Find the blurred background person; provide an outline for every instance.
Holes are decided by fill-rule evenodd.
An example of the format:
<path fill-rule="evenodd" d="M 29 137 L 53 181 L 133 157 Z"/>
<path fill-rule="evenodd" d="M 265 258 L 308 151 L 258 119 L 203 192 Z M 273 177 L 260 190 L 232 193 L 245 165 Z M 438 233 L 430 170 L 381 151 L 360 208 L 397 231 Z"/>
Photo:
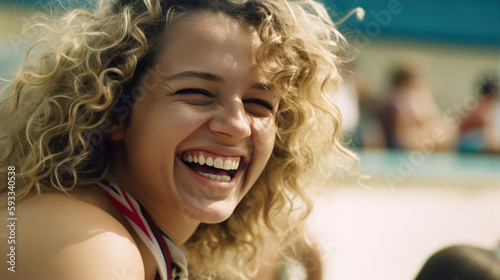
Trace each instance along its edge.
<path fill-rule="evenodd" d="M 357 150 L 361 148 L 380 147 L 385 146 L 385 139 L 379 123 L 376 118 L 376 105 L 378 101 L 373 95 L 372 88 L 362 73 L 358 72 L 354 61 L 350 61 L 342 71 L 342 82 L 337 92 L 334 97 L 334 99 L 342 115 L 342 130 L 346 141 L 350 142 L 350 147 Z"/>
<path fill-rule="evenodd" d="M 459 152 L 500 152 L 500 110 L 499 75 L 495 73 L 490 73 L 480 77 L 479 86 L 479 95 L 477 101 L 477 107 L 468 116 L 464 118 L 460 126 L 460 131 Z"/>
<path fill-rule="evenodd" d="M 380 126 L 375 117 L 375 108 L 374 104 L 378 102 L 371 92 L 372 88 L 363 75 L 356 70 L 355 62 L 351 60 L 342 71 L 342 82 L 334 97 L 334 99 L 342 115 L 342 130 L 345 140 L 349 142 L 349 146 L 354 149 L 385 146 L 385 139 Z"/>
<path fill-rule="evenodd" d="M 411 65 L 406 65 L 402 66 L 397 66 L 390 76 L 390 87 L 388 91 L 388 95 L 379 110 L 377 115 L 383 130 L 386 141 L 387 148 L 395 148 L 413 150 L 418 148 L 417 140 L 432 139 L 432 132 L 437 128 L 446 129 L 448 134 L 454 134 L 451 128 L 444 124 L 442 120 L 442 114 L 435 102 L 431 91 L 422 78 L 415 66 Z M 449 147 L 453 141 L 453 137 L 449 137 L 448 141 L 441 143 L 437 143 L 437 149 L 444 149 Z"/>

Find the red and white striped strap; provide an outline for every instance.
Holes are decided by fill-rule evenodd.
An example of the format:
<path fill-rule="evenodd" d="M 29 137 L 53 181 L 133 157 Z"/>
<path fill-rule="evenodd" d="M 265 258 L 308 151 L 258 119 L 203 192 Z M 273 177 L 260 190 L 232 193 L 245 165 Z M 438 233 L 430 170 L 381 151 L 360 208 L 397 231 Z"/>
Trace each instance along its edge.
<path fill-rule="evenodd" d="M 155 258 L 158 268 L 158 272 L 162 280 L 183 280 L 188 279 L 187 261 L 184 252 L 155 224 L 150 215 L 141 204 L 125 191 L 118 186 L 105 179 L 100 182 L 101 187 L 106 191 L 106 194 L 113 204 L 119 209 L 142 240 L 147 246 Z"/>

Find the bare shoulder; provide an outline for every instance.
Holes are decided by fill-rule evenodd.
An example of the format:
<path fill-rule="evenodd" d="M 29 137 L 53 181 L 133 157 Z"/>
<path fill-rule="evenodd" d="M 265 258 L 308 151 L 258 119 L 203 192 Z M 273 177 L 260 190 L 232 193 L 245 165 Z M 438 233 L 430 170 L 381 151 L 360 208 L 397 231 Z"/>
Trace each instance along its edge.
<path fill-rule="evenodd" d="M 63 194 L 44 194 L 23 200 L 16 205 L 16 213 L 15 244 L 7 245 L 2 238 L 0 248 L 3 252 L 10 250 L 10 246 L 15 246 L 16 272 L 12 273 L 6 269 L 0 270 L 0 279 L 73 279 L 77 280 L 84 279 L 119 279 L 144 280 L 144 268 L 140 252 L 131 235 L 121 222 L 103 208 L 79 199 L 69 197 Z"/>

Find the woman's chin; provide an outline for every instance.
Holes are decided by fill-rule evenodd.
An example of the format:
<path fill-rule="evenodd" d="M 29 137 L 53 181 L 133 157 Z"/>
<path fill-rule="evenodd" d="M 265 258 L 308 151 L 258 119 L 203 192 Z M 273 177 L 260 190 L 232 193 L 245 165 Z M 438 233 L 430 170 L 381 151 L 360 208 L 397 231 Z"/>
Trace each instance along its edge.
<path fill-rule="evenodd" d="M 206 218 L 205 218 L 201 221 L 200 221 L 201 223 L 212 224 L 217 224 L 223 222 L 229 218 L 230 216 L 231 215 L 226 215 L 222 216 L 222 215 L 217 216 L 213 215 L 213 216 Z"/>
<path fill-rule="evenodd" d="M 220 223 L 228 219 L 234 211 L 235 206 L 231 205 L 227 205 L 226 203 L 216 203 L 219 205 L 210 205 L 203 209 L 194 209 L 191 213 L 190 218 L 194 219 L 201 223 L 211 224 L 215 224 Z"/>

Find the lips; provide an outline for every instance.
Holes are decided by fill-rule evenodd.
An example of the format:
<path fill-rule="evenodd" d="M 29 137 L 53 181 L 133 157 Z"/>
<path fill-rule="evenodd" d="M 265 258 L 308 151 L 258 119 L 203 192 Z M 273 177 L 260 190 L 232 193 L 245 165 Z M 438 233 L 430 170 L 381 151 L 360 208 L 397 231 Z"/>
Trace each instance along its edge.
<path fill-rule="evenodd" d="M 192 150 L 182 153 L 182 161 L 191 169 L 202 176 L 221 182 L 229 182 L 233 178 L 240 168 L 242 157 L 240 156 L 228 156 L 216 154 L 201 150 Z"/>

